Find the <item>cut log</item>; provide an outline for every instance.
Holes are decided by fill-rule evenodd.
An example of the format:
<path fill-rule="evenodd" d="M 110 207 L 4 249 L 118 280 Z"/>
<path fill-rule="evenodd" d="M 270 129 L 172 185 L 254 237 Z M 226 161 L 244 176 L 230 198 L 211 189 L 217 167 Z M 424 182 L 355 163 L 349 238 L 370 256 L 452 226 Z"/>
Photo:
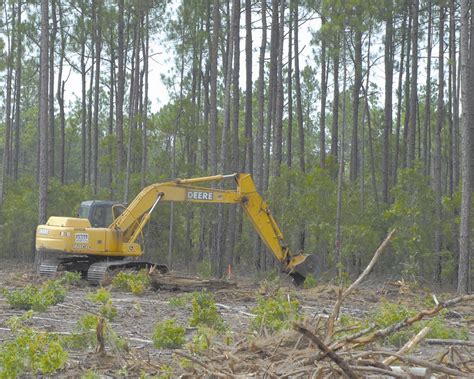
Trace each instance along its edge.
<path fill-rule="evenodd" d="M 237 288 L 237 284 L 223 280 L 213 279 L 202 279 L 195 277 L 191 277 L 179 276 L 171 274 L 165 274 L 153 273 L 151 276 L 151 286 L 155 289 L 159 290 L 187 292 L 198 291 L 205 289 L 212 291 L 226 289 Z"/>

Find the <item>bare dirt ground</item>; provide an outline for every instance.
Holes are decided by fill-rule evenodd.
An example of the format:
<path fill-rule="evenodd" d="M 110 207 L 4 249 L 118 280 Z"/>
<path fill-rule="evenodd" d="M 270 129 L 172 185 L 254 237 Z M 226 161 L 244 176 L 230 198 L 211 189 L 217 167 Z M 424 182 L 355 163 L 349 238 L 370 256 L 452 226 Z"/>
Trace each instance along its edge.
<path fill-rule="evenodd" d="M 58 373 L 58 377 L 80 377 L 85 373 L 92 371 L 105 377 L 134 377 L 160 375 L 164 377 L 232 377 L 308 377 L 312 375 L 323 377 L 338 377 L 344 370 L 327 358 L 321 357 L 319 348 L 294 330 L 274 336 L 266 335 L 264 330 L 257 336 L 249 329 L 258 294 L 264 295 L 275 290 L 274 285 L 262 285 L 251 280 L 232 278 L 235 287 L 213 291 L 218 308 L 228 328 L 231 342 L 228 347 L 221 339 L 216 341 L 209 350 L 200 354 L 194 354 L 185 347 L 179 350 L 156 349 L 151 341 L 154 326 L 156 322 L 172 318 L 187 327 L 192 306 L 172 307 L 169 301 L 184 293 L 176 291 L 147 289 L 144 294 L 138 295 L 112 290 L 112 301 L 118 312 L 118 316 L 110 325 L 116 333 L 128 341 L 129 351 L 119 351 L 108 345 L 104 357 L 92 351 L 70 351 L 66 367 Z M 355 290 L 343 303 L 340 314 L 350 316 L 356 319 L 365 319 L 378 305 L 382 298 L 422 310 L 421 299 L 431 295 L 431 291 L 412 287 L 402 282 L 385 282 L 368 280 Z M 98 306 L 87 299 L 87 294 L 98 289 L 83 281 L 69 289 L 65 301 L 49 308 L 44 312 L 34 314 L 28 325 L 37 330 L 52 332 L 66 335 L 74 330 L 77 320 L 84 315 L 98 312 Z M 309 289 L 296 289 L 288 282 L 283 280 L 278 283 L 286 297 L 299 301 L 302 324 L 317 333 L 325 323 L 332 311 L 337 298 L 338 288 L 332 285 L 322 285 Z M 451 347 L 427 344 L 422 341 L 409 355 L 427 362 L 440 363 L 471 376 L 474 348 L 466 346 Z M 0 288 L 8 290 L 22 288 L 30 283 L 39 284 L 45 280 L 32 271 L 19 267 L 4 267 L 0 268 Z M 473 339 L 474 327 L 473 320 L 474 302 L 464 302 L 449 310 L 446 320 L 447 325 L 456 328 L 468 328 L 469 339 Z M 23 315 L 24 311 L 11 309 L 0 293 L 0 344 L 10 339 L 12 334 L 5 322 L 9 317 Z M 346 359 L 353 359 L 362 352 L 380 350 L 396 352 L 398 348 L 387 346 L 382 339 L 343 354 Z M 357 371 L 360 376 L 385 377 L 374 368 L 375 373 Z M 191 340 L 197 328 L 186 327 L 187 342 Z M 455 294 L 437 294 L 438 299 L 454 298 Z M 411 362 L 410 366 L 423 366 Z M 453 350 L 462 354 L 457 357 Z"/>

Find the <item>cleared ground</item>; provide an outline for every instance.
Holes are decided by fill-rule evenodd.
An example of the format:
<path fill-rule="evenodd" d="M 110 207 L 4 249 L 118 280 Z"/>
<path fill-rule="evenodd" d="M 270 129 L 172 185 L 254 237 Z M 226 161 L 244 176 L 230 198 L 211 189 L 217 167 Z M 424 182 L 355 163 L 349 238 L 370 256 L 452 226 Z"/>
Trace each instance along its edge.
<path fill-rule="evenodd" d="M 106 355 L 96 354 L 92 348 L 86 351 L 70 351 L 67 365 L 57 376 L 79 376 L 92 372 L 111 377 L 123 376 L 136 377 L 143 375 L 169 375 L 174 378 L 181 375 L 202 376 L 234 376 L 279 377 L 287 375 L 294 377 L 306 377 L 317 374 L 323 377 L 341 374 L 341 369 L 328 358 L 314 359 L 320 352 L 317 346 L 295 331 L 289 331 L 270 336 L 263 327 L 258 333 L 250 329 L 258 296 L 270 296 L 279 288 L 289 301 L 296 299 L 299 303 L 300 323 L 318 335 L 324 331 L 326 321 L 331 313 L 337 298 L 338 288 L 332 285 L 320 285 L 310 289 L 296 289 L 286 280 L 259 282 L 230 278 L 235 286 L 216 290 L 210 285 L 219 311 L 228 327 L 227 338 L 216 337 L 207 351 L 194 355 L 187 346 L 178 350 L 156 349 L 151 342 L 155 323 L 167 319 L 175 319 L 180 324 L 186 327 L 186 339 L 190 342 L 197 329 L 187 326 L 192 312 L 190 301 L 180 306 L 170 304 L 185 293 L 182 289 L 177 291 L 148 289 L 140 295 L 111 290 L 113 303 L 119 315 L 109 325 L 117 334 L 128 341 L 129 350 L 119 350 L 114 346 L 106 345 Z M 367 319 L 378 306 L 381 299 L 419 309 L 430 308 L 423 305 L 421 300 L 431 296 L 431 291 L 412 287 L 403 282 L 384 282 L 367 280 L 343 302 L 340 314 L 356 319 Z M 66 335 L 73 332 L 77 321 L 84 315 L 98 312 L 99 306 L 87 299 L 87 295 L 97 289 L 82 281 L 69 289 L 64 302 L 50 307 L 44 312 L 34 314 L 28 325 L 34 329 Z M 434 363 L 440 362 L 445 366 L 464 371 L 469 376 L 474 348 L 469 346 L 453 347 L 428 344 L 421 341 L 408 356 Z M 31 283 L 39 285 L 45 280 L 30 270 L 17 267 L 3 267 L 0 271 L 0 287 L 9 290 L 22 288 Z M 466 328 L 469 339 L 473 339 L 474 329 L 473 317 L 474 303 L 464 302 L 448 310 L 445 322 L 449 328 Z M 23 315 L 24 311 L 11 309 L 0 293 L 0 343 L 10 339 L 12 334 L 5 322 L 9 317 Z M 356 355 L 366 351 L 386 350 L 396 352 L 398 348 L 386 345 L 383 340 L 360 347 L 341 348 L 340 351 L 345 360 L 353 360 Z M 436 298 L 443 299 L 453 298 L 455 294 L 438 294 Z M 382 356 L 371 354 L 372 361 L 383 360 Z M 357 371 L 360 376 L 376 375 L 368 372 Z M 193 285 L 187 285 L 186 290 L 193 291 Z M 458 358 L 453 349 L 459 350 L 461 354 Z M 421 365 L 405 363 L 407 367 Z M 341 332 L 341 327 L 336 326 L 336 331 Z M 440 360 L 446 351 L 450 353 Z"/>

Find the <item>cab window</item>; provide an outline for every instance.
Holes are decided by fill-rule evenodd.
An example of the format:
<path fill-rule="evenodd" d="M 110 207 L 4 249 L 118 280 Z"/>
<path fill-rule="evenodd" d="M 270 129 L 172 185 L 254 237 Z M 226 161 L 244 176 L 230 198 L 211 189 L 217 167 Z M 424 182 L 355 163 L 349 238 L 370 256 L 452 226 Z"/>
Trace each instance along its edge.
<path fill-rule="evenodd" d="M 79 207 L 78 217 L 80 218 L 84 218 L 88 219 L 89 218 L 90 210 L 90 204 L 81 204 L 80 209 Z"/>

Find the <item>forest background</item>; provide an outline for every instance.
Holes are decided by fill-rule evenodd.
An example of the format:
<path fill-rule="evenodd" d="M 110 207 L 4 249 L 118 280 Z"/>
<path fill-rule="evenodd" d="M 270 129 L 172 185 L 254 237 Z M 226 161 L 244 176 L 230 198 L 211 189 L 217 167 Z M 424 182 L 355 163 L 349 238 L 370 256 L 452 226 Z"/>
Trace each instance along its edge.
<path fill-rule="evenodd" d="M 52 215 L 75 215 L 81 200 L 102 199 L 130 201 L 145 185 L 173 178 L 249 172 L 269 204 L 292 249 L 318 255 L 318 281 L 359 273 L 389 230 L 397 229 L 390 248 L 377 269 L 378 274 L 433 284 L 456 286 L 459 292 L 469 291 L 473 136 L 474 100 L 470 37 L 474 37 L 471 3 L 465 0 L 350 0 L 344 1 L 314 0 L 184 0 L 177 4 L 164 1 L 5 0 L 0 6 L 0 37 L 1 112 L 0 257 L 30 262 L 34 259 L 34 227 Z M 239 209 L 231 206 L 161 204 L 145 231 L 146 256 L 174 267 L 221 277 L 229 264 L 240 272 L 265 272 L 276 265 Z M 150 79 L 150 64 L 158 53 L 168 57 L 161 85 Z M 155 48 L 157 34 L 163 47 Z"/>

